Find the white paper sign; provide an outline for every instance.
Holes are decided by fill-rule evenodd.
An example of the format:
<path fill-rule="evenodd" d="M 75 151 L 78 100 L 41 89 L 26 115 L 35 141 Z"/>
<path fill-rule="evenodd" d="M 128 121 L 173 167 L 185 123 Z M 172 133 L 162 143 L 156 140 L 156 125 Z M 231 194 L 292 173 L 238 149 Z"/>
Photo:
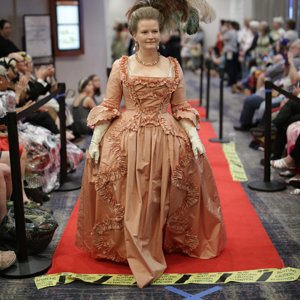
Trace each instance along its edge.
<path fill-rule="evenodd" d="M 24 18 L 25 38 L 26 48 L 26 52 L 34 58 L 37 57 L 47 57 L 52 56 L 51 30 L 50 15 L 25 15 Z"/>

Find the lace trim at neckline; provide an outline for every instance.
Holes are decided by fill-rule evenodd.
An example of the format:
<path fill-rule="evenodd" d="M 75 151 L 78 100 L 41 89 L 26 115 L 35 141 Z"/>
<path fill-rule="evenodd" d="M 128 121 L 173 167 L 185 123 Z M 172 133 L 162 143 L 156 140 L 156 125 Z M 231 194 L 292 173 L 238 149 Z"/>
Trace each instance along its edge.
<path fill-rule="evenodd" d="M 153 76 L 133 75 L 129 75 L 128 65 L 128 61 L 129 57 L 127 56 L 122 56 L 122 58 L 120 60 L 120 68 L 122 75 L 126 77 L 127 81 L 129 79 L 140 79 L 145 80 L 143 79 L 156 80 L 171 80 L 178 79 L 179 75 L 178 67 L 174 58 L 170 57 L 168 57 L 168 59 L 172 65 L 174 69 L 174 73 L 173 76 Z"/>

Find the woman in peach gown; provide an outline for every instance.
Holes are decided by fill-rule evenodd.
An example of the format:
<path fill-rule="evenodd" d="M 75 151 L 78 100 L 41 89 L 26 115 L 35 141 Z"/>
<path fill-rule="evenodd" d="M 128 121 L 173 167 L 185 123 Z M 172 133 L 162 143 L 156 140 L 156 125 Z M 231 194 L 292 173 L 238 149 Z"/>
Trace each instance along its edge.
<path fill-rule="evenodd" d="M 129 12 L 129 29 L 135 40 L 137 50 L 136 54 L 129 57 L 124 56 L 113 64 L 112 70 L 107 84 L 106 95 L 102 104 L 92 109 L 88 118 L 88 125 L 95 129 L 87 156 L 82 185 L 76 240 L 77 246 L 89 252 L 93 258 L 128 263 L 139 287 L 143 287 L 160 277 L 166 268 L 165 253 L 177 252 L 201 259 L 208 259 L 217 256 L 224 248 L 226 237 L 218 193 L 212 172 L 203 146 L 197 133 L 199 126 L 199 113 L 186 102 L 183 74 L 179 64 L 175 59 L 162 57 L 157 50 L 164 23 L 160 12 L 151 6 L 141 7 L 135 6 Z M 119 109 L 121 98 L 125 99 L 126 111 L 122 113 Z"/>

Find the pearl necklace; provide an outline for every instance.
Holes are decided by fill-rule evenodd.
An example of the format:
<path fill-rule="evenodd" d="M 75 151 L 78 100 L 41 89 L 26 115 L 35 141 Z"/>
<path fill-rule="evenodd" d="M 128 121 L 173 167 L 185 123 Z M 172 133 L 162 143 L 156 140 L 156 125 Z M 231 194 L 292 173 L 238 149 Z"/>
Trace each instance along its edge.
<path fill-rule="evenodd" d="M 160 53 L 158 51 L 158 58 L 154 61 L 150 63 L 143 62 L 139 57 L 137 52 L 136 51 L 135 55 L 137 62 L 145 66 L 152 66 L 156 65 L 159 61 L 160 57 Z"/>

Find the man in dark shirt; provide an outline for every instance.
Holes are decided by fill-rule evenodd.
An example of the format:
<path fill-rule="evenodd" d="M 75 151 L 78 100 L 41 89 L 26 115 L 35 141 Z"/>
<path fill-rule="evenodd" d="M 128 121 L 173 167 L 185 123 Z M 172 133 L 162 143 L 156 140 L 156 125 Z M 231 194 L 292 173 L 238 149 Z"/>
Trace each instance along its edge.
<path fill-rule="evenodd" d="M 0 59 L 1 57 L 5 57 L 9 54 L 13 52 L 17 52 L 21 50 L 13 43 L 13 42 L 9 40 L 9 36 L 11 35 L 12 27 L 10 23 L 6 20 L 0 20 Z"/>

